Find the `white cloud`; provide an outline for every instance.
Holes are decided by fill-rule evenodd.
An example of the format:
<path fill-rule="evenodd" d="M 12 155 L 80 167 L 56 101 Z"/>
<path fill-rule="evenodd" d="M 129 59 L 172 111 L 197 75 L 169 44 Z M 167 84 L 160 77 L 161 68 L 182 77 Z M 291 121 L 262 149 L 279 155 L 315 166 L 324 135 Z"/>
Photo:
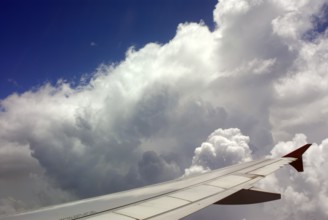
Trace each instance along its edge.
<path fill-rule="evenodd" d="M 274 174 L 269 178 L 264 179 L 260 184 L 263 188 L 274 189 L 282 194 L 282 198 L 281 202 L 264 205 L 264 208 L 273 216 L 279 219 L 310 219 L 314 218 L 321 219 L 326 219 L 328 216 L 327 208 L 328 194 L 327 195 L 328 176 L 326 170 L 328 168 L 325 162 L 328 155 L 328 139 L 325 139 L 319 144 L 314 143 L 310 148 L 303 156 L 305 172 L 301 173 L 297 173 L 293 168 L 289 169 L 285 168 L 281 171 Z M 292 141 L 278 143 L 273 149 L 271 153 L 274 156 L 283 155 L 291 150 L 300 146 L 307 142 L 307 137 L 303 134 L 297 134 Z M 273 211 L 279 208 L 279 212 Z"/>
<path fill-rule="evenodd" d="M 227 219 L 237 219 L 241 216 L 251 219 L 260 219 L 266 216 L 266 219 L 325 219 L 328 217 L 327 206 L 328 196 L 327 192 L 328 180 L 328 176 L 326 171 L 328 168 L 326 162 L 328 155 L 328 139 L 325 139 L 319 144 L 314 143 L 303 156 L 304 166 L 305 172 L 299 173 L 291 167 L 286 167 L 260 181 L 257 185 L 257 187 L 281 193 L 282 200 L 257 205 L 243 206 L 215 206 L 187 219 L 198 219 L 202 216 L 207 215 L 210 220 L 219 214 Z M 275 158 L 280 157 L 297 148 L 307 143 L 307 137 L 303 134 L 296 134 L 291 141 L 284 142 L 280 142 L 273 147 L 270 156 Z M 194 162 L 200 153 L 200 149 L 206 150 L 200 147 L 195 150 L 195 155 L 192 166 L 186 170 L 186 174 L 193 174 L 192 171 L 197 172 L 203 172 L 209 169 L 206 163 L 212 162 L 212 158 L 203 157 L 205 161 L 198 162 Z M 230 153 L 230 157 L 241 161 L 250 159 L 250 154 Z M 218 153 L 216 159 L 222 163 L 224 161 Z M 227 141 L 229 142 L 233 140 L 233 136 L 230 136 Z M 226 129 L 225 132 L 237 129 Z M 248 138 L 239 133 L 238 136 Z M 210 153 L 211 157 L 215 154 Z M 205 144 L 210 145 L 206 142 L 201 145 Z M 206 152 L 202 153 L 206 155 Z"/>
<path fill-rule="evenodd" d="M 191 167 L 185 170 L 185 176 L 188 176 L 196 174 L 203 173 L 210 170 L 234 164 L 251 160 L 251 151 L 248 145 L 249 143 L 249 137 L 242 135 L 239 129 L 235 128 L 228 129 L 218 129 L 213 132 L 207 139 L 207 141 L 202 143 L 201 146 L 195 149 L 195 154 L 193 158 Z"/>
<path fill-rule="evenodd" d="M 178 25 L 175 37 L 166 44 L 149 43 L 140 49 L 130 48 L 126 53 L 126 58 L 116 65 L 100 65 L 89 82 L 83 81 L 76 88 L 61 79 L 55 86 L 47 84 L 21 94 L 14 94 L 0 101 L 0 161 L 7 162 L 0 170 L 0 181 L 3 191 L 14 192 L 15 187 L 25 190 L 17 191 L 9 201 L 9 194 L 1 194 L 3 209 L 12 211 L 31 203 L 35 207 L 68 200 L 78 197 L 87 197 L 152 183 L 180 176 L 190 165 L 193 156 L 192 166 L 187 172 L 197 172 L 250 158 L 250 151 L 254 158 L 266 155 L 277 142 L 290 140 L 298 133 L 303 133 L 290 142 L 282 142 L 277 145 L 291 148 L 307 139 L 317 143 L 327 138 L 328 123 L 327 62 L 327 33 L 318 34 L 311 42 L 303 36 L 314 27 L 312 16 L 319 13 L 325 1 L 245 0 L 241 1 L 221 0 L 213 12 L 217 28 L 212 31 L 202 23 L 186 23 Z M 325 183 L 328 177 L 312 168 L 306 180 L 297 183 L 301 177 L 296 177 L 290 188 L 280 185 L 290 199 L 295 198 L 294 206 L 310 201 L 317 205 L 297 216 L 307 220 L 306 214 L 314 210 L 319 218 L 326 215 L 325 206 L 326 192 L 314 187 L 315 184 Z M 23 173 L 31 173 L 52 190 L 35 190 L 32 184 L 33 178 L 24 174 L 19 186 L 12 183 Z M 221 209 L 227 219 L 246 217 L 240 210 L 234 213 Z M 323 160 L 328 158 L 324 149 L 325 141 L 320 145 Z M 261 212 L 257 215 L 246 212 L 252 219 L 262 219 Z M 40 200 L 38 195 L 49 192 L 45 200 Z M 318 161 L 307 166 L 325 166 Z M 319 192 L 324 193 L 319 198 L 312 196 Z M 280 149 L 276 148 L 272 153 L 281 154 Z M 299 190 L 303 187 L 308 190 L 305 194 Z M 273 219 L 281 214 L 272 212 Z"/>

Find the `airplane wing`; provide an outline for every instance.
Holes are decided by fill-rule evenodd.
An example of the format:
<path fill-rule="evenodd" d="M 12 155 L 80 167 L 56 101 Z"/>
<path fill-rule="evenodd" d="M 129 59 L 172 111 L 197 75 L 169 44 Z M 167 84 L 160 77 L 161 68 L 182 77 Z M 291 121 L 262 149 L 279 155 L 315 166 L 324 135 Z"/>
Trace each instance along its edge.
<path fill-rule="evenodd" d="M 45 208 L 29 212 L 1 218 L 1 220 L 98 220 L 148 220 L 180 219 L 212 204 L 249 204 L 269 201 L 280 199 L 280 194 L 265 191 L 252 187 L 256 182 L 287 164 L 293 166 L 297 171 L 302 172 L 303 168 L 302 155 L 312 144 L 306 144 L 298 149 L 280 158 L 272 159 L 265 159 L 248 162 L 227 167 L 196 176 L 192 177 L 179 179 L 163 183 L 126 191 L 74 202 Z"/>

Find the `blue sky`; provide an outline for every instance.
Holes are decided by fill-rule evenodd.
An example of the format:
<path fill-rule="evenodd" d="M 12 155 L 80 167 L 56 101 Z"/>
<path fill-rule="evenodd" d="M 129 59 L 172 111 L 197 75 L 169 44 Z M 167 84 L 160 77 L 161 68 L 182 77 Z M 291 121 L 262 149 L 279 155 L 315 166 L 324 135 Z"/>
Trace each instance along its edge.
<path fill-rule="evenodd" d="M 0 98 L 4 98 L 14 92 L 23 92 L 31 88 L 39 86 L 48 81 L 54 83 L 60 78 L 77 81 L 84 74 L 91 74 L 100 63 L 107 63 L 118 62 L 124 59 L 126 49 L 132 45 L 138 48 L 149 42 L 155 42 L 164 43 L 170 40 L 175 34 L 177 25 L 184 22 L 198 22 L 202 19 L 210 28 L 214 25 L 212 15 L 216 0 L 186 0 L 174 1 L 160 0 L 156 1 L 148 0 L 137 1 L 133 0 L 97 0 L 93 1 L 83 0 L 56 1 L 20 0 L 0 0 L 0 26 L 1 30 L 0 41 L 0 77 Z"/>

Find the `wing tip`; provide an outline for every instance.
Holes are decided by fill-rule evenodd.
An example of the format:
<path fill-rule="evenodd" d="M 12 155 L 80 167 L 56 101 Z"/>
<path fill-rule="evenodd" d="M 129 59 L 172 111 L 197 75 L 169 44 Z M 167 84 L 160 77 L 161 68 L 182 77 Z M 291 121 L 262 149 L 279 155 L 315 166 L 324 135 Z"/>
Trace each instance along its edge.
<path fill-rule="evenodd" d="M 308 150 L 308 148 L 313 144 L 307 144 L 291 152 L 284 156 L 282 157 L 288 157 L 295 158 L 297 159 L 289 164 L 294 167 L 298 172 L 302 172 L 304 171 L 302 155 L 304 154 L 304 152 Z"/>
<path fill-rule="evenodd" d="M 310 143 L 308 144 L 306 144 L 295 150 L 291 152 L 284 156 L 283 157 L 301 158 L 304 152 L 308 150 L 307 149 L 313 144 Z"/>

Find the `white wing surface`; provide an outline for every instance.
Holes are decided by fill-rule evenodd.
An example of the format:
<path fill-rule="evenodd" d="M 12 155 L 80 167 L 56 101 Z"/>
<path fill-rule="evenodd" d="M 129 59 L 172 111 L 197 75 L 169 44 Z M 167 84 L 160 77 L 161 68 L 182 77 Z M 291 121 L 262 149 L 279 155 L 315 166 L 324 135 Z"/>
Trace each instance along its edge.
<path fill-rule="evenodd" d="M 248 162 L 216 170 L 197 176 L 175 180 L 159 184 L 93 198 L 55 206 L 49 207 L 43 209 L 1 218 L 1 220 L 73 220 L 77 219 L 86 220 L 141 220 L 179 219 L 195 212 L 212 204 L 249 204 L 269 201 L 280 199 L 280 194 L 260 190 L 253 187 L 255 183 L 285 165 L 290 164 L 299 172 L 303 171 L 302 154 L 308 149 L 311 144 L 307 144 L 281 158 L 273 159 L 266 159 Z"/>

